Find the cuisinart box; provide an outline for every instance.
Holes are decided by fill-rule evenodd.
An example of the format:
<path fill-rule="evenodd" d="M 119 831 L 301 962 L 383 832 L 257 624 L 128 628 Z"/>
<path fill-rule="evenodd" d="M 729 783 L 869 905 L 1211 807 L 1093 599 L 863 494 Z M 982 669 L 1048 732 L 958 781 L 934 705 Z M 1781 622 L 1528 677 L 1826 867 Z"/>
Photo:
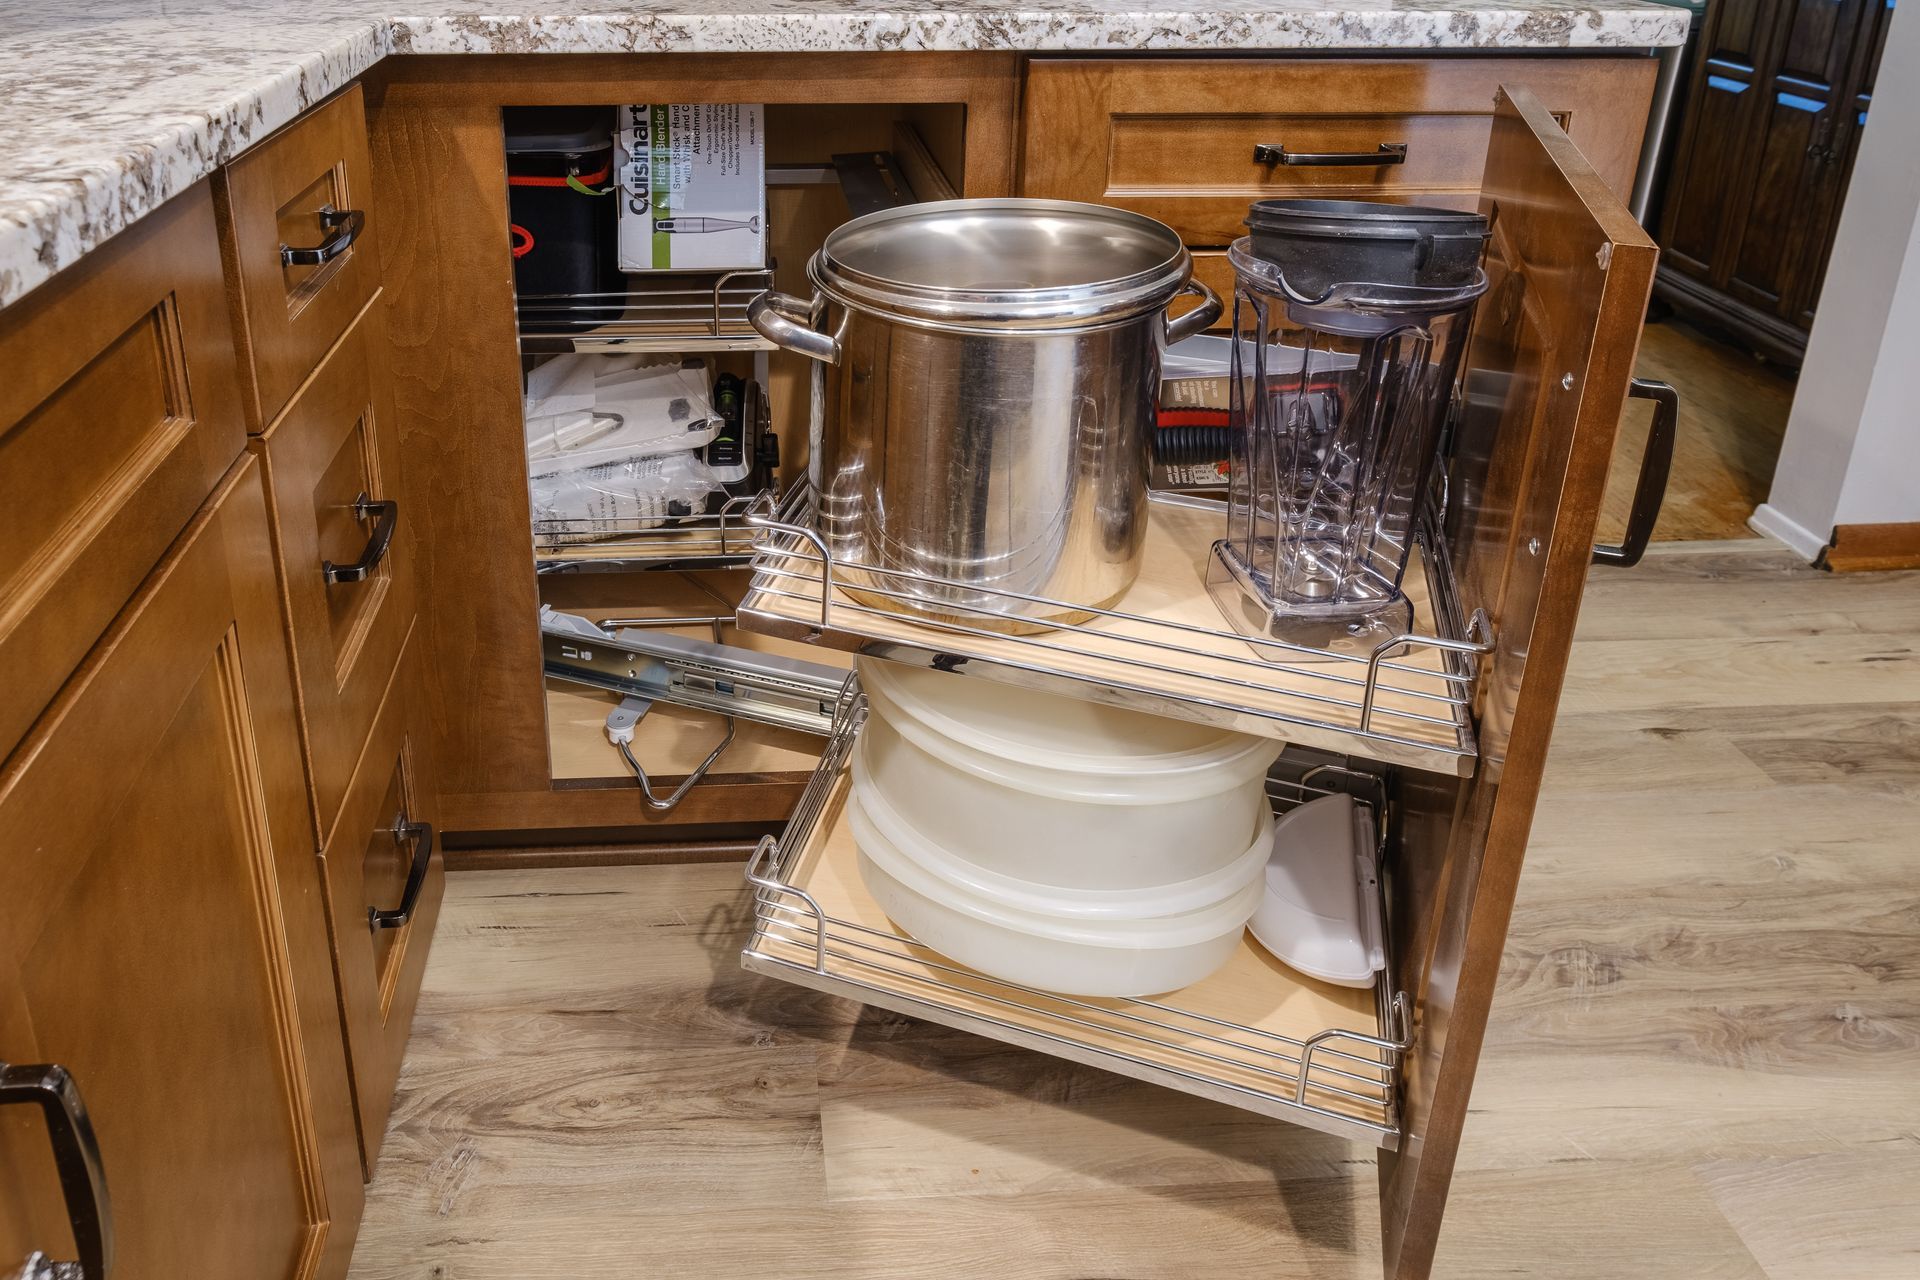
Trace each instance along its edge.
<path fill-rule="evenodd" d="M 619 125 L 619 171 L 618 264 L 622 271 L 717 271 L 764 268 L 766 261 L 766 210 L 763 108 L 758 105 L 718 104 L 641 104 L 622 107 Z"/>

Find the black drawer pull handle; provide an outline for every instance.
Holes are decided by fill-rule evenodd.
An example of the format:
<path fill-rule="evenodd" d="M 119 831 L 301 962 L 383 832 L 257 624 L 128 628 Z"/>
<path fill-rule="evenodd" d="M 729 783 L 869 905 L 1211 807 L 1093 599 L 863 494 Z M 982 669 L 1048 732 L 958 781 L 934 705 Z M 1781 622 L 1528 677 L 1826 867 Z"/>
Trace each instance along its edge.
<path fill-rule="evenodd" d="M 1406 162 L 1409 144 L 1382 142 L 1374 152 L 1288 152 L 1282 144 L 1254 144 L 1253 160 L 1258 164 L 1313 167 L 1401 165 Z"/>
<path fill-rule="evenodd" d="M 336 210 L 329 206 L 322 206 L 318 211 L 319 223 L 328 232 L 318 245 L 307 247 L 293 247 L 283 243 L 279 248 L 283 266 L 318 266 L 333 260 L 346 251 L 365 227 L 365 213 L 360 210 Z"/>
<path fill-rule="evenodd" d="M 371 575 L 388 550 L 397 525 L 398 503 L 391 500 L 373 501 L 363 490 L 354 501 L 351 507 L 357 520 L 377 518 L 377 522 L 360 557 L 350 565 L 337 565 L 329 560 L 323 560 L 323 574 L 328 585 L 363 581 Z"/>
<path fill-rule="evenodd" d="M 407 822 L 403 817 L 395 821 L 392 830 L 396 843 L 412 842 L 413 850 L 407 878 L 399 907 L 388 910 L 368 908 L 370 930 L 398 929 L 408 924 L 415 909 L 425 881 L 434 845 L 435 835 L 433 825 L 423 822 Z"/>
<path fill-rule="evenodd" d="M 53 1064 L 12 1066 L 0 1061 L 0 1105 L 33 1104 L 41 1108 L 52 1143 L 57 1170 L 79 1258 L 77 1263 L 53 1263 L 42 1266 L 41 1273 L 76 1280 L 106 1280 L 112 1264 L 112 1218 L 101 1155 L 91 1121 L 77 1085 L 66 1068 Z M 44 1255 L 34 1255 L 44 1264 Z"/>
<path fill-rule="evenodd" d="M 1640 561 L 1650 541 L 1663 502 L 1670 471 L 1677 430 L 1678 394 L 1670 384 L 1650 379 L 1633 378 L 1629 387 L 1629 398 L 1653 400 L 1655 407 L 1623 540 L 1618 546 L 1595 544 L 1590 563 L 1630 568 Z"/>

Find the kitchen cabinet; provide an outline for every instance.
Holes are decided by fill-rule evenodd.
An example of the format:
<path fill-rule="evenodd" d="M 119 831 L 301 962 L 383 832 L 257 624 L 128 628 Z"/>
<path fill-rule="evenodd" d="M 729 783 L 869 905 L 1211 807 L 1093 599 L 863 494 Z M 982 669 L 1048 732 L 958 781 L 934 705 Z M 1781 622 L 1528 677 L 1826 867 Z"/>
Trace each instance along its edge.
<path fill-rule="evenodd" d="M 90 1114 L 109 1199 L 116 1275 L 252 1279 L 343 1275 L 363 1201 L 318 866 L 315 860 L 258 462 L 240 461 L 0 774 L 0 849 L 6 850 L 6 893 L 0 896 L 0 1052 L 9 1063 L 54 1063 L 68 1072 Z M 46 1125 L 24 1107 L 0 1109 L 0 1256 L 10 1267 L 34 1249 L 60 1260 L 75 1257 Z"/>
<path fill-rule="evenodd" d="M 556 777 L 556 767 L 576 754 L 552 749 L 536 617 L 544 595 L 532 558 L 514 280 L 503 229 L 508 223 L 502 108 L 661 101 L 767 103 L 769 161 L 824 161 L 833 153 L 888 147 L 897 121 L 913 121 L 954 186 L 969 196 L 1012 192 L 1019 60 L 1007 54 L 699 54 L 395 60 L 367 88 L 388 317 L 394 349 L 403 482 L 415 513 L 416 583 L 428 666 L 425 714 L 446 829 L 460 848 L 660 844 L 663 856 L 685 857 L 688 842 L 707 842 L 716 856 L 743 856 L 755 838 L 779 827 L 797 800 L 808 774 L 788 768 L 739 772 L 724 758 L 670 815 L 648 811 L 631 776 Z M 813 185 L 771 211 L 793 238 L 777 242 L 779 286 L 800 289 L 806 251 L 848 212 L 831 188 Z M 797 358 L 776 355 L 770 363 L 774 394 L 796 421 L 806 402 L 808 374 Z M 669 790 L 699 762 L 718 734 L 714 729 L 647 765 Z M 788 474 L 804 462 L 804 427 L 787 434 Z M 645 599 L 603 599 L 608 606 L 644 613 Z M 605 743 L 598 727 L 588 724 L 589 748 Z"/>
<path fill-rule="evenodd" d="M 891 53 L 398 58 L 217 174 L 212 189 L 142 225 L 191 227 L 198 250 L 153 265 L 205 268 L 217 218 L 235 332 L 184 283 L 89 341 L 100 352 L 154 311 L 206 326 L 191 403 L 219 409 L 225 458 L 73 652 L 46 666 L 42 703 L 17 709 L 26 739 L 0 775 L 0 835 L 31 851 L 1 939 L 21 995 L 0 1006 L 0 1056 L 64 1066 L 92 1108 L 125 1272 L 209 1275 L 206 1245 L 170 1207 L 235 1180 L 232 1275 L 338 1274 L 387 1119 L 449 856 L 751 858 L 755 932 L 743 962 L 759 971 L 1377 1144 L 1388 1275 L 1413 1280 L 1428 1273 L 1485 1022 L 1655 254 L 1622 205 L 1653 84 L 1650 59 L 1147 59 Z M 1161 508 L 1149 552 L 1157 600 L 1044 642 L 941 632 L 852 608 L 782 539 L 804 508 L 760 506 L 703 552 L 609 573 L 543 548 L 531 519 L 522 413 L 523 341 L 509 246 L 502 108 L 636 101 L 767 103 L 769 159 L 787 164 L 892 148 L 910 185 L 937 193 L 1050 195 L 1127 205 L 1171 222 L 1216 278 L 1247 201 L 1287 190 L 1401 196 L 1491 208 L 1495 231 L 1443 507 L 1431 513 L 1417 561 L 1421 636 L 1406 658 L 1313 670 L 1263 664 L 1230 635 L 1212 652 L 1194 637 L 1222 626 L 1192 575 L 1210 536 L 1204 511 Z M 1281 807 L 1331 787 L 1363 794 L 1383 821 L 1391 981 L 1344 995 L 1290 975 L 1247 948 L 1222 989 L 1091 1009 L 972 978 L 897 934 L 844 870 L 838 767 L 859 729 L 860 694 L 850 684 L 820 768 L 817 739 L 758 737 L 660 817 L 597 736 L 608 704 L 548 685 L 536 618 L 542 603 L 591 615 L 718 610 L 755 645 L 853 650 L 1050 688 L 1104 687 L 1169 714 L 1229 723 L 1318 753 L 1274 783 Z M 45 1128 L 0 1110 L 0 1246 L 69 1252 Z M 812 369 L 789 356 L 710 347 L 763 373 L 789 479 L 804 474 Z M 804 257 L 849 212 L 831 185 L 778 194 L 776 287 L 802 292 Z M 682 779 L 713 739 L 657 712 L 648 762 L 663 792 Z M 1397 165 L 1291 165 L 1254 159 L 1255 145 L 1337 154 L 1405 145 Z M 207 1090 L 145 1089 L 153 1039 L 169 1080 L 208 1080 Z M 0 340 L 55 311 L 32 300 L 0 317 Z M 255 438 L 206 507 L 196 505 L 241 446 L 243 422 Z M 14 421 L 77 377 L 50 371 Z M 326 567 L 365 562 L 364 577 L 329 583 Z M 278 252 L 333 243 L 323 263 Z"/>
<path fill-rule="evenodd" d="M 1697 47 L 1677 150 L 1657 226 L 1664 255 L 1656 289 L 1663 302 L 1731 332 L 1767 357 L 1797 366 L 1804 350 L 1860 134 L 1869 113 L 1874 82 L 1893 6 L 1865 0 L 1732 0 L 1710 9 Z"/>

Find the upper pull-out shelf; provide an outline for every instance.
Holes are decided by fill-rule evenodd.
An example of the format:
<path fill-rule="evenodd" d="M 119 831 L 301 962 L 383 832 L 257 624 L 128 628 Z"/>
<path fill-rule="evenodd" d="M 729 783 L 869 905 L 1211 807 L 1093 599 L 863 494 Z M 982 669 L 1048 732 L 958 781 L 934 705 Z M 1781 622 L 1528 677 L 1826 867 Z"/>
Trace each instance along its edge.
<path fill-rule="evenodd" d="M 1218 503 L 1155 496 L 1140 577 L 1115 607 L 1034 635 L 1007 635 L 993 609 L 954 605 L 945 620 L 885 608 L 886 597 L 907 593 L 865 584 L 875 581 L 903 583 L 908 574 L 835 560 L 810 523 L 811 504 L 788 502 L 777 513 L 764 505 L 747 518 L 759 528 L 751 585 L 737 613 L 741 628 L 1229 728 L 1390 763 L 1465 776 L 1472 774 L 1476 750 L 1471 708 L 1478 660 L 1492 639 L 1485 617 L 1463 618 L 1455 601 L 1442 540 L 1423 534 L 1405 582 L 1416 611 L 1413 632 L 1366 654 L 1336 653 L 1269 641 L 1261 646 L 1284 660 L 1268 661 L 1227 625 L 1206 590 L 1203 566 L 1225 520 Z M 859 600 L 839 588 L 850 572 L 863 577 Z M 976 599 L 995 593 L 955 586 Z"/>

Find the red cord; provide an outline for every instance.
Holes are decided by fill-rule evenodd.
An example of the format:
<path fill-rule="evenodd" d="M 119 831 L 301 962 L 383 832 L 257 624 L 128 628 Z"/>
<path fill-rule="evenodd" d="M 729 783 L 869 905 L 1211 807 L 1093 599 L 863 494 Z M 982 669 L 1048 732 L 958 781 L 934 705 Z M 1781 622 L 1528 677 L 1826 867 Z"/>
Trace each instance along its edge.
<path fill-rule="evenodd" d="M 532 251 L 535 245 L 535 238 L 528 229 L 518 224 L 510 224 L 510 232 L 517 242 L 512 245 L 512 257 L 517 260 L 526 256 Z"/>
<path fill-rule="evenodd" d="M 510 186 L 527 187 L 568 187 L 568 177 L 532 176 L 510 176 L 508 180 Z M 574 180 L 589 186 L 605 181 L 611 173 L 611 162 L 596 173 L 576 176 Z"/>
<path fill-rule="evenodd" d="M 1194 426 L 1228 426 L 1231 421 L 1229 411 L 1224 409 L 1161 406 L 1156 415 L 1156 425 L 1163 428 Z"/>

